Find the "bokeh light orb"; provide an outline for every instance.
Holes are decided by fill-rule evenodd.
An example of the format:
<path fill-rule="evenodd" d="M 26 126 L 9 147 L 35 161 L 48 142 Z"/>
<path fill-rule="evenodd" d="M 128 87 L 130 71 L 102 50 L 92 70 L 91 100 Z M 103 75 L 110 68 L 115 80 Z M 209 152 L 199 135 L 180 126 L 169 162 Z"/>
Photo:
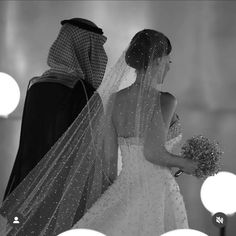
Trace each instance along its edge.
<path fill-rule="evenodd" d="M 217 214 L 215 213 L 221 212 L 227 215 L 233 215 L 236 211 L 236 175 L 232 173 L 228 172 L 220 172 L 214 176 L 209 177 L 203 182 L 200 193 L 202 203 L 207 210 L 213 214 L 211 215 Z"/>
<path fill-rule="evenodd" d="M 170 231 L 161 235 L 162 236 L 208 236 L 208 235 L 199 231 L 191 229 L 179 229 L 171 231 Z"/>
<path fill-rule="evenodd" d="M 6 117 L 15 110 L 20 100 L 20 90 L 18 85 L 16 81 L 9 75 L 5 73 L 1 72 L 0 73 L 0 117 Z"/>
<path fill-rule="evenodd" d="M 96 231 L 88 229 L 71 229 L 73 230 L 69 230 L 62 233 L 57 236 L 79 236 L 77 235 L 84 236 L 106 236 L 106 235 Z"/>

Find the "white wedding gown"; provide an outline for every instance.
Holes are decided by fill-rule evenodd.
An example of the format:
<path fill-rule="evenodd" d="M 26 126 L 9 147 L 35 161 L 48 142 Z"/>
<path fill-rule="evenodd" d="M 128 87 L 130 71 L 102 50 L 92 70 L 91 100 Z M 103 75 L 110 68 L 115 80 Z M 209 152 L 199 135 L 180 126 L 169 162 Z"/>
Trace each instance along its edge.
<path fill-rule="evenodd" d="M 125 138 L 119 137 L 119 145 L 121 150 L 122 160 L 122 170 L 116 180 L 73 227 L 73 229 L 78 228 L 83 228 L 92 229 L 102 233 L 108 236 L 159 236 L 164 233 L 175 229 L 184 228 L 188 228 L 188 224 L 184 202 L 178 185 L 171 173 L 170 169 L 152 164 L 146 160 L 143 154 L 143 141 L 135 137 L 129 138 Z"/>

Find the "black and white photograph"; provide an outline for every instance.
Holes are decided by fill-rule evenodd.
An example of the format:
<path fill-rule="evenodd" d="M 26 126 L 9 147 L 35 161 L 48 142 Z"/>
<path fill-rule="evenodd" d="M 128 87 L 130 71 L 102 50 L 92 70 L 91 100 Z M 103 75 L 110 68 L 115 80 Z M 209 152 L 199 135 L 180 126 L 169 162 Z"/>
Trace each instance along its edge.
<path fill-rule="evenodd" d="M 236 42 L 236 2 L 220 0 L 172 0 L 132 1 L 118 0 L 38 1 L 0 1 L 0 194 L 0 236 L 142 236 L 236 236 Z"/>

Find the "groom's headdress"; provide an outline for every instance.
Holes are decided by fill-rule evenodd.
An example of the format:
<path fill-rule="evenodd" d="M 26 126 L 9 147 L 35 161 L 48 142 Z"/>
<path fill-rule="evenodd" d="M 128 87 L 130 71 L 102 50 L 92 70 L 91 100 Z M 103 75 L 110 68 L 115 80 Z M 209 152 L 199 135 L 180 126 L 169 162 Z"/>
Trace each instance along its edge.
<path fill-rule="evenodd" d="M 102 29 L 98 27 L 92 22 L 88 20 L 80 18 L 72 18 L 72 19 L 60 21 L 62 26 L 58 36 L 52 45 L 49 52 L 47 62 L 51 70 L 46 71 L 42 76 L 41 81 L 50 79 L 50 75 L 53 73 L 58 73 L 64 75 L 65 79 L 60 79 L 62 83 L 69 87 L 74 87 L 79 78 L 88 81 L 96 90 L 100 85 L 104 75 L 107 63 L 107 56 L 103 46 L 107 39 L 103 34 Z"/>
<path fill-rule="evenodd" d="M 99 34 L 103 35 L 103 32 L 101 28 L 100 28 L 94 23 L 93 22 L 86 19 L 80 18 L 71 18 L 73 19 L 65 20 L 61 21 L 61 25 L 63 25 L 67 23 L 75 26 L 79 28 L 83 29 Z"/>

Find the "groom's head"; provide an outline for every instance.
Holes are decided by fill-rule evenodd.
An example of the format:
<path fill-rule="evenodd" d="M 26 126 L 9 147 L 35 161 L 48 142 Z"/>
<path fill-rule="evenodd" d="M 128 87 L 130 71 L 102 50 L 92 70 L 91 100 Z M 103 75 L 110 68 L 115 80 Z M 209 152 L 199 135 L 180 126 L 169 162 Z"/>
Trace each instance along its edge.
<path fill-rule="evenodd" d="M 94 23 L 88 20 L 80 18 L 74 18 L 72 19 L 60 21 L 62 26 L 58 36 L 51 47 L 49 52 L 48 59 L 48 65 L 53 69 L 65 71 L 74 76 L 78 77 L 87 81 L 96 89 L 98 88 L 102 81 L 107 63 L 107 56 L 103 46 L 107 39 L 103 34 L 103 30 Z"/>

